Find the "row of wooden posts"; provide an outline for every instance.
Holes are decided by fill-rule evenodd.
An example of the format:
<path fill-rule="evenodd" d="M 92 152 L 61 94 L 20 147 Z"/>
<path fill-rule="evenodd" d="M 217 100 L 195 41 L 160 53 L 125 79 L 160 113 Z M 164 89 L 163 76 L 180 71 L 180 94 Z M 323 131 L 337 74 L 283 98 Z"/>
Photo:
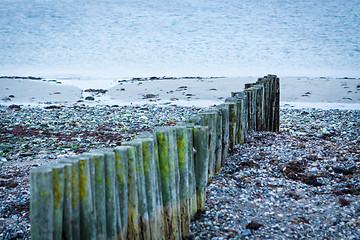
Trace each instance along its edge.
<path fill-rule="evenodd" d="M 267 131 L 279 131 L 279 79 L 274 75 L 268 75 L 253 84 L 246 84 L 244 92 L 235 92 L 220 105 L 190 117 L 187 121 L 173 126 L 159 128 L 151 132 L 146 132 L 114 149 L 101 149 L 74 157 L 60 159 L 56 164 L 42 166 L 31 170 L 31 197 L 30 210 L 32 239 L 184 239 L 189 233 L 189 222 L 198 210 L 203 210 L 205 206 L 206 185 L 213 176 L 219 173 L 227 158 L 228 150 L 238 144 L 246 142 L 248 130 Z"/>

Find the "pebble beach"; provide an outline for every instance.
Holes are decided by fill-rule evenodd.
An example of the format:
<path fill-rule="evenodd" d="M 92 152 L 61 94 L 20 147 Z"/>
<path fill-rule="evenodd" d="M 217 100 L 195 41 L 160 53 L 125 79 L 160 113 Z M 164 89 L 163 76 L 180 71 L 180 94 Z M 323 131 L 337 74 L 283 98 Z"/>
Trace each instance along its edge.
<path fill-rule="evenodd" d="M 191 223 L 190 239 L 360 239 L 360 172 L 359 168 L 360 154 L 359 146 L 360 140 L 360 110 L 330 110 L 281 108 L 281 128 L 279 133 L 263 132 L 251 132 L 248 143 L 236 146 L 231 152 L 226 165 L 220 174 L 214 177 L 208 185 L 205 211 L 198 213 Z M 33 107 L 17 109 L 1 106 L 0 110 L 1 114 L 0 201 L 0 239 L 30 239 L 29 206 L 29 172 L 32 168 L 55 161 L 63 156 L 74 155 L 100 147 L 114 147 L 144 131 L 147 131 L 159 126 L 172 125 L 204 109 L 191 107 L 145 105 L 133 107 L 106 106 L 88 107 L 83 106 L 39 108 Z"/>

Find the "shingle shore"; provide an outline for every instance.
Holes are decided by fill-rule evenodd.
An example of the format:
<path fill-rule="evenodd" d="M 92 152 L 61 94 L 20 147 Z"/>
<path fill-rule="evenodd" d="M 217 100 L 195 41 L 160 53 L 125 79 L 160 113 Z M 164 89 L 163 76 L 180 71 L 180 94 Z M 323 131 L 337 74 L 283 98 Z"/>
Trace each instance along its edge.
<path fill-rule="evenodd" d="M 299 110 L 281 109 L 281 116 L 280 133 L 261 132 L 251 132 L 249 142 L 243 145 L 238 145 L 220 174 L 215 177 L 208 185 L 205 211 L 198 214 L 192 222 L 190 239 L 360 239 L 360 111 L 318 110 Z"/>
<path fill-rule="evenodd" d="M 281 114 L 281 133 L 252 132 L 250 142 L 236 147 L 224 170 L 209 183 L 206 212 L 198 214 L 191 226 L 191 238 L 247 238 L 251 239 L 280 238 L 339 237 L 356 239 L 360 233 L 360 212 L 359 197 L 360 191 L 359 160 L 359 127 L 360 111 L 318 110 L 298 110 L 282 109 Z M 49 109 L 37 108 L 25 108 L 18 111 L 0 107 L 0 142 L 0 239 L 25 239 L 29 237 L 29 184 L 28 173 L 31 168 L 53 161 L 64 155 L 72 155 L 102 147 L 113 147 L 120 144 L 121 140 L 129 140 L 139 133 L 157 126 L 168 125 L 184 120 L 190 115 L 202 110 L 198 108 L 178 107 L 148 106 L 135 107 L 66 107 Z M 247 224 L 252 220 L 263 225 L 257 230 L 246 229 Z"/>

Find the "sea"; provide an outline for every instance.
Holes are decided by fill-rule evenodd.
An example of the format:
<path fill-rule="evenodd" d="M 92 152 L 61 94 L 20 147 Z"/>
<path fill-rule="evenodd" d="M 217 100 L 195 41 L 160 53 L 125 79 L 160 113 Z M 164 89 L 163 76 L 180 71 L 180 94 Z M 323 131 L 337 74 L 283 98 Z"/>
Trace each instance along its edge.
<path fill-rule="evenodd" d="M 146 77 L 156 76 L 179 77 L 183 76 L 224 77 L 262 76 L 270 73 L 282 76 L 337 77 L 360 77 L 360 0 L 159 0 L 0 0 L 0 76 L 31 76 L 64 79 L 88 79 L 97 80 L 113 78 Z"/>

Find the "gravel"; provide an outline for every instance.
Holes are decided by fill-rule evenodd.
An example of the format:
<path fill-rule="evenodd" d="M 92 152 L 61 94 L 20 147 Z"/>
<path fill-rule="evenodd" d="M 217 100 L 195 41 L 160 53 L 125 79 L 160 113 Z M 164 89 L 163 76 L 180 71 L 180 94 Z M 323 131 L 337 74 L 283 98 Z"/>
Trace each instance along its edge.
<path fill-rule="evenodd" d="M 360 152 L 359 147 L 360 111 L 351 111 L 304 109 L 300 110 L 281 109 L 281 133 L 261 132 L 250 132 L 250 138 L 248 143 L 236 146 L 232 151 L 227 163 L 220 174 L 214 177 L 208 185 L 205 211 L 199 211 L 191 223 L 189 239 L 360 239 Z M 53 162 L 58 158 L 67 155 L 75 155 L 97 148 L 118 146 L 120 142 L 131 139 L 141 132 L 159 126 L 172 125 L 176 122 L 185 120 L 188 116 L 202 109 L 196 108 L 147 105 L 149 106 L 127 107 L 110 106 L 86 107 L 82 106 L 42 108 L 22 108 L 0 106 L 0 239 L 30 239 L 29 206 L 29 171 L 34 167 Z"/>
<path fill-rule="evenodd" d="M 250 138 L 248 143 L 236 146 L 221 173 L 212 179 L 207 188 L 206 205 L 204 211 L 198 212 L 196 216 L 191 223 L 191 233 L 189 239 L 360 239 L 360 138 L 359 134 L 360 120 L 360 111 L 318 110 L 313 109 L 301 110 L 281 109 L 281 126 L 280 133 L 264 132 L 250 132 Z"/>

